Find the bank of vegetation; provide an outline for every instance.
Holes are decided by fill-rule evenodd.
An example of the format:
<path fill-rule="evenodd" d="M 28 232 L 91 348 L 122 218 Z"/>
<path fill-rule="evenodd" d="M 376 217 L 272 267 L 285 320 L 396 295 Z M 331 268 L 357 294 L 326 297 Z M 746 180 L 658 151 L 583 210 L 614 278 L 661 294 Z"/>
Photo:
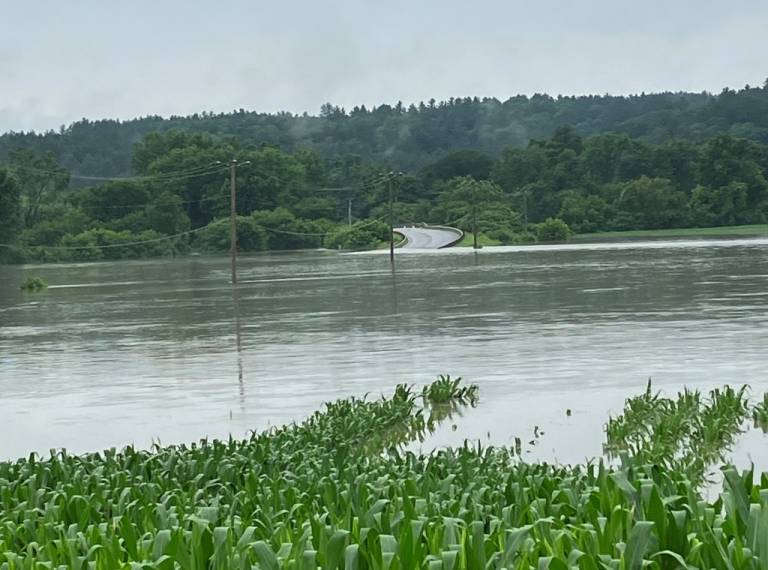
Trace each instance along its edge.
<path fill-rule="evenodd" d="M 689 391 L 668 399 L 649 391 L 627 401 L 624 412 L 606 424 L 606 448 L 622 459 L 572 466 L 525 463 L 518 449 L 471 444 L 421 455 L 406 448 L 463 406 L 477 403 L 477 390 L 444 377 L 419 395 L 402 385 L 388 398 L 340 400 L 329 404 L 302 423 L 271 429 L 243 440 L 211 441 L 141 450 L 132 447 L 78 456 L 59 451 L 46 458 L 35 456 L 0 464 L 0 569 L 7 570 L 42 568 L 145 569 L 378 570 L 484 570 L 505 568 L 611 570 L 672 569 L 680 568 L 759 569 L 768 566 L 768 477 L 723 467 L 723 491 L 712 501 L 701 493 L 707 461 L 720 461 L 750 412 L 745 391 L 726 388 L 704 395 Z"/>
<path fill-rule="evenodd" d="M 326 108 L 320 117 L 269 116 L 246 113 L 161 120 L 156 118 L 118 123 L 77 123 L 59 133 L 3 135 L 0 139 L 0 253 L 3 261 L 99 260 L 226 250 L 229 182 L 226 164 L 234 157 L 243 165 L 238 169 L 238 238 L 244 251 L 326 247 L 350 249 L 369 249 L 387 239 L 391 191 L 395 224 L 430 223 L 456 226 L 467 232 L 477 229 L 488 243 L 506 244 L 563 241 L 576 234 L 765 224 L 768 213 L 768 88 L 751 88 L 717 95 L 659 95 L 630 98 L 525 98 L 502 101 L 458 100 L 409 108 L 383 106 L 369 111 Z M 532 124 L 542 124 L 513 137 L 513 124 Z M 387 152 L 379 149 L 388 140 Z"/>

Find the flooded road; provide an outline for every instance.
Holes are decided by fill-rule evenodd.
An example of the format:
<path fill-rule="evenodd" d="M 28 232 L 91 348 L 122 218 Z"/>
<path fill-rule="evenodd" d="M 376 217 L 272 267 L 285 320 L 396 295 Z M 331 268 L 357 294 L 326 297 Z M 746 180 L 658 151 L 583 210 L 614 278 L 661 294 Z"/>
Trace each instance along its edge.
<path fill-rule="evenodd" d="M 301 419 L 329 399 L 391 391 L 398 382 L 421 385 L 444 373 L 462 377 L 480 385 L 480 404 L 451 421 L 422 445 L 460 444 L 465 438 L 506 445 L 521 437 L 530 458 L 574 462 L 601 454 L 602 424 L 621 409 L 624 398 L 643 391 L 648 379 L 668 394 L 686 386 L 705 389 L 726 383 L 751 385 L 757 398 L 768 388 L 768 239 L 521 247 L 443 250 L 425 254 L 397 253 L 397 271 L 391 273 L 387 255 L 320 252 L 269 254 L 241 258 L 239 287 L 231 288 L 226 256 L 76 265 L 0 266 L 0 418 L 0 459 L 61 447 L 80 452 L 128 444 L 188 442 L 204 437 L 242 436 L 250 430 Z M 768 438 L 754 429 L 742 438 L 734 457 L 768 467 Z M 26 276 L 42 276 L 51 286 L 39 294 L 22 293 L 18 286 Z M 534 439 L 534 425 L 545 433 Z"/>

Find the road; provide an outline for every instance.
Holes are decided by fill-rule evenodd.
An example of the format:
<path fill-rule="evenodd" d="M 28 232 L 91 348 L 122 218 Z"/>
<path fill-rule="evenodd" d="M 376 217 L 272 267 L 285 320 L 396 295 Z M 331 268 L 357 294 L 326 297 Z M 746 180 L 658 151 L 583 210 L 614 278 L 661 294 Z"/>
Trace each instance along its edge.
<path fill-rule="evenodd" d="M 459 230 L 451 228 L 432 228 L 410 227 L 399 227 L 393 229 L 397 232 L 406 237 L 406 243 L 400 247 L 404 249 L 438 249 L 449 246 L 458 239 L 461 234 Z"/>

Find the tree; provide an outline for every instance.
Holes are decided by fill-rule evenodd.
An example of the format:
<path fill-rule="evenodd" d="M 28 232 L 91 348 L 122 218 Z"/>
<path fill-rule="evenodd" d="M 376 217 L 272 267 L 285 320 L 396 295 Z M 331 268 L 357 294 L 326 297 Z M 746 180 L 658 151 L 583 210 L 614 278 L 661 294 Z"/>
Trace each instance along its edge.
<path fill-rule="evenodd" d="M 0 244 L 14 244 L 17 240 L 18 230 L 21 224 L 21 189 L 19 184 L 15 177 L 11 175 L 7 168 L 0 168 Z M 0 245 L 0 262 L 12 259 L 11 252 L 8 248 Z"/>
<path fill-rule="evenodd" d="M 102 185 L 79 190 L 73 197 L 75 204 L 95 219 L 106 222 L 117 220 L 143 209 L 149 201 L 150 197 L 149 189 L 144 183 L 129 181 L 112 181 Z"/>
<path fill-rule="evenodd" d="M 180 197 L 169 192 L 163 192 L 153 198 L 143 211 L 146 229 L 150 229 L 168 235 L 173 235 L 188 231 L 190 228 L 190 220 L 186 213 L 184 206 Z"/>
<path fill-rule="evenodd" d="M 447 180 L 458 177 L 469 176 L 477 180 L 484 180 L 489 178 L 492 169 L 494 165 L 494 161 L 491 157 L 484 153 L 476 150 L 463 150 L 450 153 L 443 158 L 429 165 L 422 170 L 422 175 L 429 180 Z"/>
<path fill-rule="evenodd" d="M 40 212 L 44 202 L 53 193 L 60 192 L 68 187 L 70 175 L 68 171 L 61 166 L 52 152 L 39 153 L 29 149 L 18 149 L 11 152 L 9 158 L 9 163 L 14 170 L 22 190 L 22 216 L 25 227 L 30 227 L 39 221 Z"/>
<path fill-rule="evenodd" d="M 668 179 L 643 177 L 613 187 L 613 191 L 616 195 L 616 218 L 614 222 L 620 229 L 654 229 L 680 227 L 687 223 L 687 198 L 684 192 L 677 190 Z"/>
<path fill-rule="evenodd" d="M 489 181 L 477 181 L 470 177 L 460 177 L 452 180 L 448 183 L 448 187 L 441 195 L 437 206 L 434 211 L 434 215 L 439 216 L 442 222 L 473 233 L 476 237 L 480 231 L 517 228 L 520 223 L 520 215 L 511 208 L 508 198 L 497 185 Z"/>
<path fill-rule="evenodd" d="M 609 204 L 600 195 L 584 195 L 577 191 L 573 190 L 565 193 L 562 201 L 559 218 L 566 222 L 568 226 L 578 233 L 594 232 L 603 229 L 611 214 Z"/>
<path fill-rule="evenodd" d="M 701 184 L 713 187 L 725 187 L 734 182 L 744 183 L 746 187 L 746 207 L 754 212 L 755 216 L 744 216 L 745 221 L 753 223 L 761 221 L 764 204 L 768 199 L 768 183 L 765 172 L 768 168 L 768 153 L 765 147 L 751 141 L 720 135 L 708 141 L 704 146 L 701 168 Z"/>
<path fill-rule="evenodd" d="M 748 189 L 746 184 L 741 182 L 732 182 L 726 186 L 715 188 L 704 186 L 698 186 L 693 190 L 690 202 L 690 206 L 693 218 L 695 224 L 702 226 L 735 225 L 744 221 L 746 217 Z"/>

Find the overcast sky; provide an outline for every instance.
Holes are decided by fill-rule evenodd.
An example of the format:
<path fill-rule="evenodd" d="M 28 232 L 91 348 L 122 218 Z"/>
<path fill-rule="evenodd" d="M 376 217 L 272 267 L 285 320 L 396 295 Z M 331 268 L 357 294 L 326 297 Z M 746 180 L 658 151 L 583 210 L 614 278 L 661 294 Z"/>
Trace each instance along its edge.
<path fill-rule="evenodd" d="M 768 75 L 768 0 L 409 0 L 269 0 L 0 0 L 0 131 L 57 128 L 80 118 L 129 118 L 150 114 L 164 115 L 237 109 L 316 113 L 326 100 L 345 107 L 478 95 L 504 98 L 518 93 L 583 94 L 621 94 L 667 90 L 720 91 L 725 86 L 761 85 Z"/>

